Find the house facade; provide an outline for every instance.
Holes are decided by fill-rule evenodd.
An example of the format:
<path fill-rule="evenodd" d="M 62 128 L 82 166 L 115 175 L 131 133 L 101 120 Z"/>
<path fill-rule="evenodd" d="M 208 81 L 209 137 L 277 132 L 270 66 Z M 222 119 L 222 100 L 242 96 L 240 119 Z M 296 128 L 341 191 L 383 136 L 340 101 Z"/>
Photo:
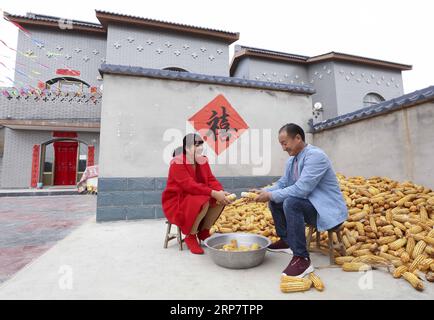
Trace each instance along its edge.
<path fill-rule="evenodd" d="M 116 89 L 104 90 L 103 70 L 105 65 L 138 68 L 146 71 L 147 78 L 151 72 L 157 77 L 179 79 L 196 77 L 206 84 L 210 76 L 213 82 L 218 81 L 239 85 L 244 79 L 247 84 L 263 90 L 270 87 L 289 86 L 290 91 L 302 90 L 309 93 L 306 97 L 309 101 L 309 116 L 314 124 L 332 118 L 403 95 L 402 71 L 412 69 L 409 65 L 333 52 L 311 57 L 236 45 L 234 56 L 229 57 L 229 46 L 239 40 L 239 33 L 187 25 L 97 10 L 96 14 L 99 24 L 30 13 L 24 16 L 4 13 L 4 18 L 19 26 L 15 69 L 14 88 L 3 88 L 3 93 L 0 97 L 0 188 L 33 188 L 40 184 L 46 187 L 75 186 L 87 166 L 99 164 L 100 148 L 101 116 L 105 99 L 118 106 L 116 117 L 122 118 L 123 106 L 130 103 L 128 96 L 128 82 L 123 83 L 123 94 L 117 94 Z M 139 90 L 140 86 L 131 86 L 131 90 Z M 125 77 L 124 81 L 130 81 L 130 77 Z M 309 128 L 306 120 L 303 126 Z"/>
<path fill-rule="evenodd" d="M 228 76 L 229 44 L 239 39 L 239 34 L 235 33 L 178 24 L 100 11 L 95 12 L 100 24 L 29 13 L 25 17 L 4 13 L 6 19 L 20 26 L 16 58 L 14 90 L 5 92 L 0 99 L 0 188 L 22 188 L 35 187 L 40 183 L 47 187 L 56 186 L 74 186 L 80 179 L 86 167 L 98 163 L 101 108 L 103 83 L 99 68 L 103 63 L 140 66 L 149 68 Z M 21 94 L 22 87 L 33 88 Z"/>

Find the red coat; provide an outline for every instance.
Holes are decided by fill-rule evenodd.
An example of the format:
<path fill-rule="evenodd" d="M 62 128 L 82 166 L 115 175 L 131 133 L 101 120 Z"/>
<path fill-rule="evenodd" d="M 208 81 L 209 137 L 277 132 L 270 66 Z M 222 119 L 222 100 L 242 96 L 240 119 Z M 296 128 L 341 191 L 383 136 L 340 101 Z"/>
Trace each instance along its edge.
<path fill-rule="evenodd" d="M 169 170 L 167 185 L 162 194 L 162 205 L 163 211 L 169 222 L 180 227 L 183 234 L 189 234 L 194 223 L 204 204 L 210 201 L 210 206 L 214 206 L 216 202 L 211 196 L 211 190 L 224 190 L 219 181 L 215 178 L 211 171 L 207 158 L 203 156 L 200 162 L 196 164 L 196 171 L 195 173 L 192 165 L 186 163 L 185 155 L 181 154 L 172 159 Z"/>

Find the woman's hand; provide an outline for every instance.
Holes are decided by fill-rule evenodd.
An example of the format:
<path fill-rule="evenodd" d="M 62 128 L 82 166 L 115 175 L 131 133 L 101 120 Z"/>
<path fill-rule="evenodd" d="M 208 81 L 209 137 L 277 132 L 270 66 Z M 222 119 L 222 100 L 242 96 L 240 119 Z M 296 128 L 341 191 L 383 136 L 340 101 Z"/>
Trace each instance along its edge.
<path fill-rule="evenodd" d="M 229 193 L 224 191 L 220 191 L 212 190 L 211 195 L 215 200 L 216 198 L 217 203 L 221 204 L 222 205 L 227 205 L 231 203 L 231 201 L 225 196 L 229 195 Z"/>

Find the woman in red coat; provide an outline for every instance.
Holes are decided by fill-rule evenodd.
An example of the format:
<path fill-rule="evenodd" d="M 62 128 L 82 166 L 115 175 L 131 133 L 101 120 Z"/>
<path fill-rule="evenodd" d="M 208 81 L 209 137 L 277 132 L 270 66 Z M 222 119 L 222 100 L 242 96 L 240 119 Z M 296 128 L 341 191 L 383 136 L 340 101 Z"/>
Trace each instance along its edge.
<path fill-rule="evenodd" d="M 187 134 L 183 140 L 183 146 L 177 149 L 174 153 L 174 157 L 170 164 L 167 185 L 162 195 L 162 204 L 163 210 L 169 222 L 180 227 L 182 232 L 186 236 L 184 240 L 191 252 L 195 254 L 203 254 L 204 252 L 197 239 L 203 240 L 210 236 L 209 229 L 213 225 L 220 215 L 225 205 L 231 202 L 226 196 L 230 194 L 224 191 L 222 186 L 212 173 L 206 157 L 202 155 L 203 147 L 203 141 L 199 135 L 195 134 Z"/>

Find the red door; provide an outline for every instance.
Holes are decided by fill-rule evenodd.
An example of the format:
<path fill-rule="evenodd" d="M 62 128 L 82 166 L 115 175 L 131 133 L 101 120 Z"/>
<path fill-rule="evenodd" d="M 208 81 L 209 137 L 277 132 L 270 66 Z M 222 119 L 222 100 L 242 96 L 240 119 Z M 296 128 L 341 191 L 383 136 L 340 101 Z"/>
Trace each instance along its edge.
<path fill-rule="evenodd" d="M 76 185 L 76 176 L 77 156 L 78 142 L 54 142 L 55 164 L 54 181 L 54 185 Z"/>

